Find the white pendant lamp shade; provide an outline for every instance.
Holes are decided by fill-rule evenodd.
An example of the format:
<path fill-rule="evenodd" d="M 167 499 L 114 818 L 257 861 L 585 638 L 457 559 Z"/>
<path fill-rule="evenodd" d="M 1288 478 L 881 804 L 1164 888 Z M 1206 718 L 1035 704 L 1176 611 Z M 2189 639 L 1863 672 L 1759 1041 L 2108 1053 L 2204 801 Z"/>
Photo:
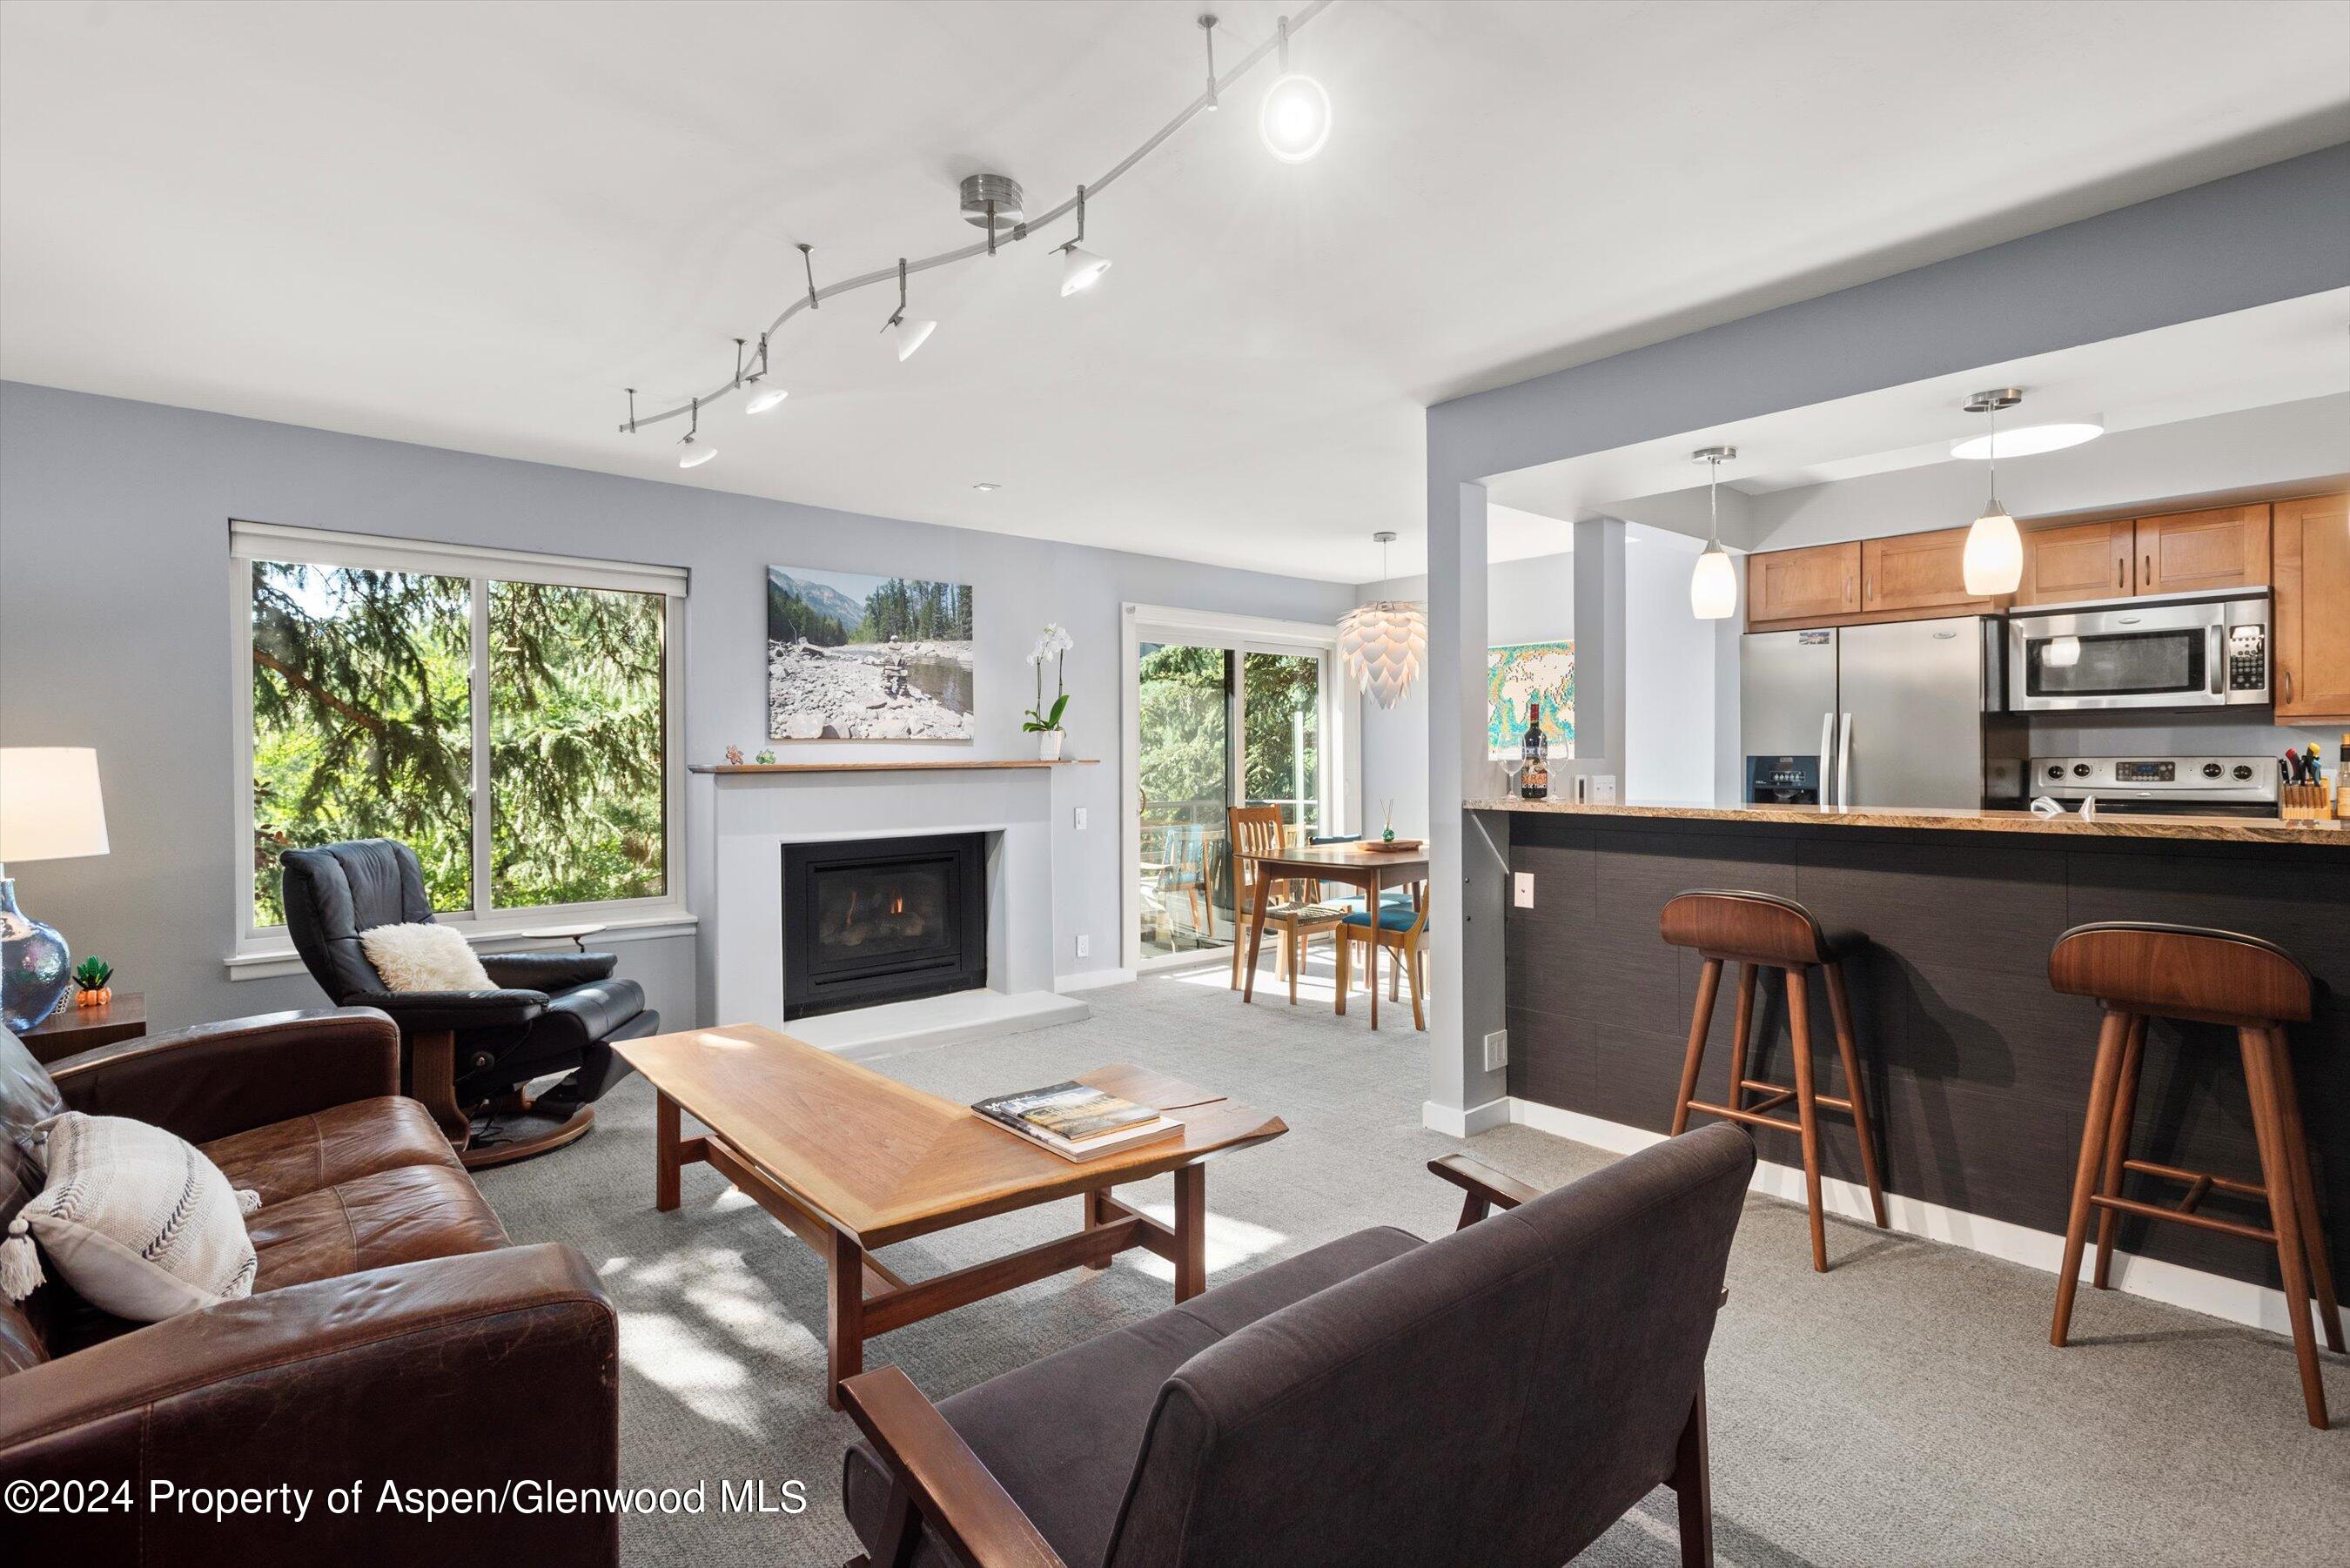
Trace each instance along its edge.
<path fill-rule="evenodd" d="M 1064 261 L 1060 295 L 1064 297 L 1092 286 L 1112 265 L 1107 259 L 1093 254 L 1072 243 L 1063 248 Z"/>
<path fill-rule="evenodd" d="M 769 381 L 756 387 L 745 404 L 745 411 L 753 415 L 768 411 L 781 405 L 788 397 L 788 390 Z"/>
<path fill-rule="evenodd" d="M 681 441 L 678 464 L 681 469 L 692 469 L 712 461 L 718 454 L 716 447 L 700 441 L 696 437 L 689 435 Z"/>
<path fill-rule="evenodd" d="M 1393 709 L 1401 701 L 1421 673 L 1427 649 L 1427 620 L 1421 605 L 1404 601 L 1374 601 L 1347 611 L 1338 621 L 1337 649 L 1347 670 L 1353 675 L 1361 691 L 1383 709 Z"/>
<path fill-rule="evenodd" d="M 935 320 L 920 318 L 901 318 L 895 323 L 898 359 L 902 363 L 920 349 L 936 329 L 938 324 Z"/>
<path fill-rule="evenodd" d="M 1316 79 L 1299 72 L 1280 77 L 1269 88 L 1260 106 L 1260 132 L 1266 148 L 1281 161 L 1299 164 L 1315 157 L 1326 143 L 1331 129 L 1331 107 L 1327 92 Z"/>
<path fill-rule="evenodd" d="M 1353 676 L 1360 690 L 1382 709 L 1391 710 L 1402 701 L 1420 674 L 1427 657 L 1427 622 L 1424 606 L 1415 602 L 1382 600 L 1367 603 L 1344 613 L 1337 623 L 1337 650 L 1344 669 Z M 1372 537 L 1382 547 L 1382 581 L 1388 577 L 1387 547 L 1398 537 L 1394 531 L 1381 530 Z"/>
<path fill-rule="evenodd" d="M 1734 615 L 1737 606 L 1737 583 L 1735 568 L 1727 552 L 1718 544 L 1712 544 L 1699 556 L 1692 573 L 1690 590 L 1692 614 L 1699 619 L 1725 619 Z"/>
<path fill-rule="evenodd" d="M 2020 586 L 2022 566 L 2022 546 L 2017 524 L 1995 503 L 1971 524 L 1964 547 L 1962 566 L 1965 587 L 1970 596 L 1986 597 L 2012 594 Z"/>
<path fill-rule="evenodd" d="M 1736 612 L 1738 598 L 1736 568 L 1719 538 L 1718 504 L 1719 470 L 1721 463 L 1737 457 L 1736 447 L 1719 446 L 1698 449 L 1691 457 L 1709 465 L 1709 507 L 1710 531 L 1707 545 L 1694 565 L 1689 589 L 1692 616 L 1702 620 L 1729 618 Z"/>

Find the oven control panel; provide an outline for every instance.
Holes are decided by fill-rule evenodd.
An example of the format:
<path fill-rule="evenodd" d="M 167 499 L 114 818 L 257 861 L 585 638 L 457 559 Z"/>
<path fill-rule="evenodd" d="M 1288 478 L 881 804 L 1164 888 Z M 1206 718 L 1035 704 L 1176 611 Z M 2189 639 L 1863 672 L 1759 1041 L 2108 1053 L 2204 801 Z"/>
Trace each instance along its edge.
<path fill-rule="evenodd" d="M 2131 802 L 2171 802 L 2185 809 L 2198 804 L 2272 807 L 2278 797 L 2278 765 L 2274 758 L 2237 756 L 2166 756 L 2162 757 L 2038 757 L 2028 764 L 2029 793 L 2069 802 L 2095 794 L 2104 804 L 2125 805 Z"/>
<path fill-rule="evenodd" d="M 2266 651 L 2266 628 L 2264 625 L 2252 624 L 2230 627 L 2227 643 L 2227 681 L 2230 691 L 2259 691 L 2266 690 L 2269 684 Z"/>

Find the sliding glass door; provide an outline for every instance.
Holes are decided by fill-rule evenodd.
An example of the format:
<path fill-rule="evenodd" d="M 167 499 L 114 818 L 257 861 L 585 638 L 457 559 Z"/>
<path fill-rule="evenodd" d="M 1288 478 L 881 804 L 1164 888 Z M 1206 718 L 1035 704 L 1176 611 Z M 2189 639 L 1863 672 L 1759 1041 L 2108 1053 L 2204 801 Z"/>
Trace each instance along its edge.
<path fill-rule="evenodd" d="M 1249 638 L 1242 630 L 1179 625 L 1135 627 L 1127 740 L 1134 785 L 1128 962 L 1149 968 L 1232 946 L 1237 932 L 1226 813 L 1235 805 L 1275 807 L 1293 843 L 1324 833 L 1331 817 L 1329 649 Z"/>

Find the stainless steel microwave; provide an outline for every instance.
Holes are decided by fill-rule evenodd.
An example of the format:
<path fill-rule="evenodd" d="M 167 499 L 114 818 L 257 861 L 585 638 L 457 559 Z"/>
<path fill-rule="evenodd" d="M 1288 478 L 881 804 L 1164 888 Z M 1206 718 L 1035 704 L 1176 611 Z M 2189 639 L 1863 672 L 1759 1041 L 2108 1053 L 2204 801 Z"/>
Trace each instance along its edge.
<path fill-rule="evenodd" d="M 2221 601 L 2123 602 L 2049 613 L 2017 612 L 2008 621 L 2008 705 L 2012 711 L 2031 711 L 2259 705 L 2271 703 L 2270 602 L 2265 597 Z"/>

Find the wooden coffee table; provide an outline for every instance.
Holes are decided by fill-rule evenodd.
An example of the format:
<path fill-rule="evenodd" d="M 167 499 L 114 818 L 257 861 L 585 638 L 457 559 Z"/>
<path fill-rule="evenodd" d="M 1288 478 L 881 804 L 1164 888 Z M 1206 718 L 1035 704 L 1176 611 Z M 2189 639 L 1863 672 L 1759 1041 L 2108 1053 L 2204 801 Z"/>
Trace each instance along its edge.
<path fill-rule="evenodd" d="M 1182 1133 L 1077 1164 L 1030 1144 L 968 1109 L 767 1028 L 741 1024 L 617 1042 L 615 1047 L 657 1090 L 656 1209 L 678 1209 L 682 1166 L 708 1162 L 827 1260 L 829 1289 L 827 1399 L 837 1409 L 839 1382 L 862 1371 L 864 1340 L 1076 1267 L 1104 1268 L 1118 1251 L 1141 1247 L 1172 1262 L 1179 1303 L 1204 1289 L 1204 1160 L 1285 1133 L 1282 1119 L 1147 1069 L 1117 1064 L 1077 1075 L 1079 1080 L 1183 1121 Z M 1069 1196 L 1084 1199 L 1084 1227 L 1072 1234 L 980 1264 L 909 1282 L 871 1254 L 879 1247 Z M 1175 1224 L 1170 1228 L 1117 1201 L 1110 1189 L 1170 1172 L 1176 1176 Z M 681 1137 L 681 1111 L 709 1127 L 706 1137 Z"/>

